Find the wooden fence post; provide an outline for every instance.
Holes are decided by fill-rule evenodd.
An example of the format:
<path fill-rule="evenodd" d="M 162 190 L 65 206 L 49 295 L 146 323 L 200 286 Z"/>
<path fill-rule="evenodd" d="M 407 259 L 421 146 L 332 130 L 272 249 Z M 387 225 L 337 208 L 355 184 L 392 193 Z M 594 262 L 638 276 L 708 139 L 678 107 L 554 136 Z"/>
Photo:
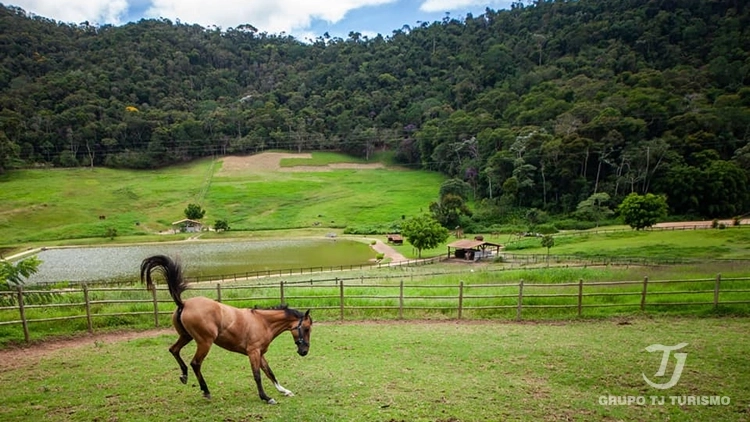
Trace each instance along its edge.
<path fill-rule="evenodd" d="M 28 323 L 25 317 L 25 312 L 23 296 L 23 288 L 19 285 L 17 288 L 17 297 L 19 308 L 20 316 L 22 324 L 24 335 L 25 341 L 29 343 L 30 337 L 29 339 Z"/>
<path fill-rule="evenodd" d="M 283 305 L 285 302 L 285 294 L 284 283 L 286 283 L 282 280 L 281 282 L 280 280 L 280 303 Z"/>
<path fill-rule="evenodd" d="M 642 291 L 641 297 L 640 310 L 643 311 L 645 310 L 648 282 L 648 276 L 644 276 Z"/>
<path fill-rule="evenodd" d="M 459 287 L 458 308 L 458 320 L 462 319 L 463 302 L 463 298 L 464 282 L 460 281 Z"/>
<path fill-rule="evenodd" d="M 402 279 L 400 282 L 399 303 L 399 319 L 403 319 L 403 313 L 404 293 L 404 283 Z"/>
<path fill-rule="evenodd" d="M 721 275 L 722 274 L 718 273 L 715 280 L 714 295 L 714 309 L 718 308 L 719 301 L 720 285 L 721 279 Z"/>
<path fill-rule="evenodd" d="M 580 317 L 582 316 L 582 306 L 583 286 L 583 279 L 581 278 L 579 279 L 578 292 L 577 315 Z"/>
<path fill-rule="evenodd" d="M 88 333 L 93 334 L 92 318 L 91 314 L 91 310 L 89 296 L 88 286 L 84 282 L 83 289 L 85 305 Z"/>
<path fill-rule="evenodd" d="M 522 278 L 519 283 L 519 290 L 517 307 L 517 311 L 516 320 L 520 321 L 521 320 L 521 316 L 523 299 L 523 291 L 524 281 Z"/>
<path fill-rule="evenodd" d="M 343 321 L 344 319 L 344 281 L 342 278 L 339 283 L 340 289 L 340 320 Z"/>
<path fill-rule="evenodd" d="M 157 290 L 155 285 L 151 290 L 153 306 L 155 327 L 159 327 L 158 303 L 157 298 Z"/>
<path fill-rule="evenodd" d="M 216 285 L 217 291 L 217 301 L 221 303 L 222 301 L 222 296 L 221 283 L 217 283 Z"/>

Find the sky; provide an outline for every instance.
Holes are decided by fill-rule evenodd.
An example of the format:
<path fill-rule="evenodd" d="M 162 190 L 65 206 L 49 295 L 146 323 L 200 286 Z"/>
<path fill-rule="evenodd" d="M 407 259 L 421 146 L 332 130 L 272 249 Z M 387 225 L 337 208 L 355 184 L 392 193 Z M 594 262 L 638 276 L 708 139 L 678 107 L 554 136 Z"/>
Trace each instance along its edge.
<path fill-rule="evenodd" d="M 218 26 L 222 29 L 234 28 L 240 25 L 249 24 L 268 34 L 287 34 L 304 41 L 318 38 L 327 32 L 332 37 L 347 38 L 350 32 L 357 32 L 372 39 L 379 33 L 385 37 L 405 25 L 416 27 L 421 22 L 439 21 L 446 17 L 461 19 L 469 13 L 475 16 L 482 15 L 487 7 L 493 10 L 509 9 L 512 0 L 299 0 L 10 0 L 2 3 L 22 8 L 29 13 L 58 21 L 77 24 L 86 21 L 93 25 L 109 24 L 118 26 L 145 18 L 163 18 L 188 24 L 196 24 L 206 27 Z"/>

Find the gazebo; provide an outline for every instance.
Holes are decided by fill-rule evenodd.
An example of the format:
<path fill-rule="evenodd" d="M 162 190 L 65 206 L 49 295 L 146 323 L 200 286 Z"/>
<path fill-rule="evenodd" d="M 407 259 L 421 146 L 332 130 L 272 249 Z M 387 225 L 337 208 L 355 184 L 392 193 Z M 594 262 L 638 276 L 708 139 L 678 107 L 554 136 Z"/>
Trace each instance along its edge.
<path fill-rule="evenodd" d="M 494 253 L 498 254 L 503 245 L 485 241 L 483 240 L 477 240 L 461 239 L 447 245 L 448 249 L 448 258 L 451 258 L 451 250 L 454 250 L 453 255 L 455 258 L 475 261 L 492 256 L 493 252 L 492 249 L 494 249 Z"/>

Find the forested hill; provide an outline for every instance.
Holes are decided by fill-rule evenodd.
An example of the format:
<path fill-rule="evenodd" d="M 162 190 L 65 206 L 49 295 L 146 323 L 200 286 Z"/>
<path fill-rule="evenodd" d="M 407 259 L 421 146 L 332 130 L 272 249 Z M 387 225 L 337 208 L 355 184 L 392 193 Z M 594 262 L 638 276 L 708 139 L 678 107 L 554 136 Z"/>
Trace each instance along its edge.
<path fill-rule="evenodd" d="M 575 1 L 537 1 L 534 5 L 515 4 L 512 9 L 409 25 L 372 39 L 353 32 L 345 39 L 323 36 L 305 43 L 285 35 L 258 32 L 250 23 L 236 28 L 208 28 L 165 20 L 146 20 L 117 27 L 59 23 L 14 7 L 0 6 L 0 169 L 37 165 L 149 168 L 213 154 L 240 154 L 275 148 L 306 150 L 338 150 L 365 157 L 378 150 L 389 149 L 402 164 L 440 171 L 469 183 L 477 198 L 506 207 L 535 207 L 553 212 L 569 212 L 593 193 L 607 193 L 615 204 L 629 192 L 667 194 L 672 213 L 710 217 L 739 215 L 750 211 L 749 186 L 750 158 L 750 6 L 735 0 L 583 0 Z"/>

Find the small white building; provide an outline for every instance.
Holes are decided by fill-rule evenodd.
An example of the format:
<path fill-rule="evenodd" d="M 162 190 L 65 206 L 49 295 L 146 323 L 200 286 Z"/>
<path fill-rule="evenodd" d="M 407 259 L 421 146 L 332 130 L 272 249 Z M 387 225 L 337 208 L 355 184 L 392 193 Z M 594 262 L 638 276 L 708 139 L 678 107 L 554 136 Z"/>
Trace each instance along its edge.
<path fill-rule="evenodd" d="M 173 230 L 175 233 L 180 232 L 198 232 L 202 231 L 203 227 L 202 223 L 198 221 L 189 219 L 182 219 L 172 223 Z"/>

